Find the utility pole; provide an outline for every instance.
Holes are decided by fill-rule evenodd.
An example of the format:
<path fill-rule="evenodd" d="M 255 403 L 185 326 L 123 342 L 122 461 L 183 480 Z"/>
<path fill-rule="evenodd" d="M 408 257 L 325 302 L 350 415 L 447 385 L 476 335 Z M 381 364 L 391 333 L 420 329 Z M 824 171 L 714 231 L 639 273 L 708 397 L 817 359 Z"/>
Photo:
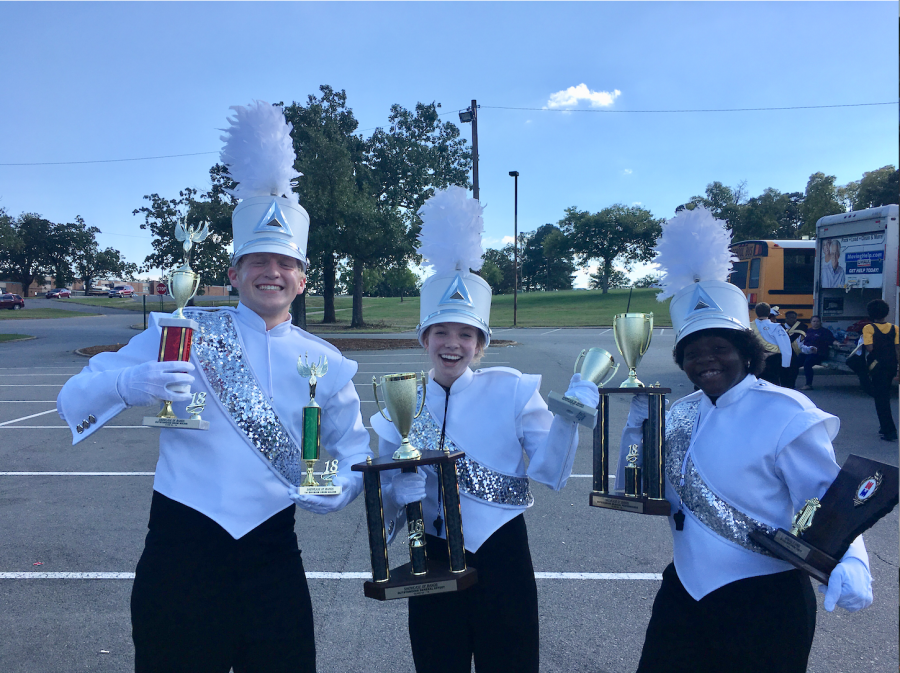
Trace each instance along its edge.
<path fill-rule="evenodd" d="M 510 171 L 509 175 L 514 178 L 514 327 L 517 326 L 517 301 L 518 279 L 518 257 L 517 252 L 518 248 L 517 233 L 517 184 L 519 173 L 518 171 Z"/>
<path fill-rule="evenodd" d="M 459 118 L 461 123 L 472 123 L 472 143 L 473 165 L 473 196 L 476 200 L 480 200 L 479 193 L 478 147 L 477 122 L 477 101 L 472 99 L 470 108 L 459 112 Z"/>

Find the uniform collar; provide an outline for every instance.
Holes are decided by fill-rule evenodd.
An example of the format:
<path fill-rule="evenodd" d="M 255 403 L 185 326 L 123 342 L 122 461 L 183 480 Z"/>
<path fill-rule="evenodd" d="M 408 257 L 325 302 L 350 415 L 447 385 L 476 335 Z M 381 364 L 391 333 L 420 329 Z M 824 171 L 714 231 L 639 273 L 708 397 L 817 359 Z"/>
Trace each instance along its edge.
<path fill-rule="evenodd" d="M 737 403 L 758 381 L 757 377 L 751 374 L 747 374 L 744 379 L 716 399 L 715 407 L 720 409 L 731 405 Z M 709 408 L 713 406 L 712 402 L 707 395 L 703 392 L 703 406 Z"/>
<path fill-rule="evenodd" d="M 255 312 L 242 303 L 239 303 L 235 312 L 235 316 L 242 326 L 264 334 L 268 332 L 268 335 L 272 337 L 279 337 L 287 335 L 290 331 L 292 322 L 288 319 L 272 328 L 271 330 L 267 330 L 265 320 Z"/>
<path fill-rule="evenodd" d="M 450 395 L 459 394 L 468 387 L 472 383 L 474 376 L 473 372 L 469 367 L 464 372 L 452 385 L 450 389 Z M 434 370 L 432 368 L 429 373 L 430 384 L 428 388 L 429 392 L 434 389 L 435 393 L 443 397 L 444 393 L 444 388 L 433 379 Z"/>

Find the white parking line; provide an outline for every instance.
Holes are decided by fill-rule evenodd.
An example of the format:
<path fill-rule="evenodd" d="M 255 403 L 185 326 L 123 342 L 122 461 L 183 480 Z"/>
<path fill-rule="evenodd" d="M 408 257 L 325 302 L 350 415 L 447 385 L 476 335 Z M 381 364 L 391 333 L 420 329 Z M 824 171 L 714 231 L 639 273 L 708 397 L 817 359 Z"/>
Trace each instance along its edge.
<path fill-rule="evenodd" d="M 605 334 L 611 331 L 611 329 L 607 329 L 601 332 L 600 331 L 600 336 L 601 335 Z"/>
<path fill-rule="evenodd" d="M 56 412 L 56 408 L 50 410 L 11 420 L 0 423 L 0 427 L 2 427 L 14 423 Z"/>
<path fill-rule="evenodd" d="M 29 472 L 23 471 L 21 472 L 0 472 L 0 476 L 154 476 L 156 472 L 48 472 Z"/>
<path fill-rule="evenodd" d="M 73 579 L 88 580 L 106 579 L 133 580 L 136 574 L 132 572 L 0 572 L 0 579 L 26 580 L 45 579 L 58 579 L 69 580 Z M 608 580 L 655 581 L 662 581 L 662 575 L 657 573 L 601 573 L 579 572 L 535 572 L 535 579 L 590 580 Z M 306 572 L 307 579 L 320 580 L 324 579 L 343 580 L 368 580 L 372 578 L 371 572 L 314 572 Z"/>
<path fill-rule="evenodd" d="M 561 330 L 558 328 L 543 333 L 538 336 L 542 336 Z"/>

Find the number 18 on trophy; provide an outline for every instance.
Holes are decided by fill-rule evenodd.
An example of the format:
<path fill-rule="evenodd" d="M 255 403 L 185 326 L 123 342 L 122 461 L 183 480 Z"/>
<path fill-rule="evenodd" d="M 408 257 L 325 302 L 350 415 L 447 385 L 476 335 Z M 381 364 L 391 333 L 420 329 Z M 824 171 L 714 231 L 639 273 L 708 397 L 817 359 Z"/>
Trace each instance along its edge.
<path fill-rule="evenodd" d="M 342 491 L 342 486 L 331 483 L 320 485 L 316 482 L 314 474 L 314 467 L 320 456 L 320 434 L 322 409 L 315 400 L 316 388 L 319 379 L 327 373 L 328 367 L 327 358 L 323 356 L 319 358 L 318 362 L 310 363 L 307 354 L 298 359 L 297 368 L 301 377 L 309 379 L 310 403 L 303 408 L 302 429 L 302 458 L 306 464 L 307 472 L 306 477 L 297 490 L 299 494 L 312 495 L 339 495 Z"/>

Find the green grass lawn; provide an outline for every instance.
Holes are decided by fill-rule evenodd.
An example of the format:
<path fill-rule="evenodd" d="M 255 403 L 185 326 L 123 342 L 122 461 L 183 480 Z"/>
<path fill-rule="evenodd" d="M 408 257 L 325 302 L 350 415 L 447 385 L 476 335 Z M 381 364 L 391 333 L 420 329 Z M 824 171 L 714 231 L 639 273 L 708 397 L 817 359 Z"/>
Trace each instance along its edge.
<path fill-rule="evenodd" d="M 63 318 L 86 317 L 87 313 L 62 309 L 50 308 L 42 308 L 38 309 L 26 307 L 24 310 L 4 310 L 0 311 L 0 320 L 50 319 L 51 318 Z"/>
<path fill-rule="evenodd" d="M 34 338 L 30 335 L 18 334 L 0 334 L 0 343 L 4 342 L 8 342 L 29 339 Z"/>
<path fill-rule="evenodd" d="M 578 327 L 611 326 L 614 315 L 625 312 L 654 313 L 654 326 L 665 327 L 671 326 L 668 310 L 668 301 L 660 303 L 655 298 L 658 291 L 653 289 L 638 289 L 633 291 L 629 307 L 629 290 L 611 290 L 604 296 L 600 290 L 582 290 L 518 293 L 516 323 L 520 327 Z M 367 326 L 353 333 L 380 332 L 396 332 L 414 329 L 419 320 L 419 298 L 367 298 L 363 298 L 363 316 Z M 308 296 L 306 302 L 308 327 L 313 333 L 349 331 L 352 314 L 352 298 L 345 296 L 335 297 L 336 323 L 321 324 L 324 301 L 321 296 Z M 513 295 L 495 295 L 492 302 L 491 326 L 496 328 L 513 327 Z M 68 300 L 98 306 L 107 306 L 140 312 L 144 306 L 141 299 L 113 299 L 101 297 L 79 297 Z M 176 307 L 173 300 L 162 301 L 162 307 L 158 297 L 147 297 L 147 311 L 174 312 Z M 224 297 L 211 303 L 203 302 L 199 306 L 236 305 L 236 299 Z M 29 311 L 10 312 L 5 313 L 26 313 L 22 317 L 57 317 L 51 316 L 28 315 Z M 57 309 L 42 309 L 50 312 Z"/>

